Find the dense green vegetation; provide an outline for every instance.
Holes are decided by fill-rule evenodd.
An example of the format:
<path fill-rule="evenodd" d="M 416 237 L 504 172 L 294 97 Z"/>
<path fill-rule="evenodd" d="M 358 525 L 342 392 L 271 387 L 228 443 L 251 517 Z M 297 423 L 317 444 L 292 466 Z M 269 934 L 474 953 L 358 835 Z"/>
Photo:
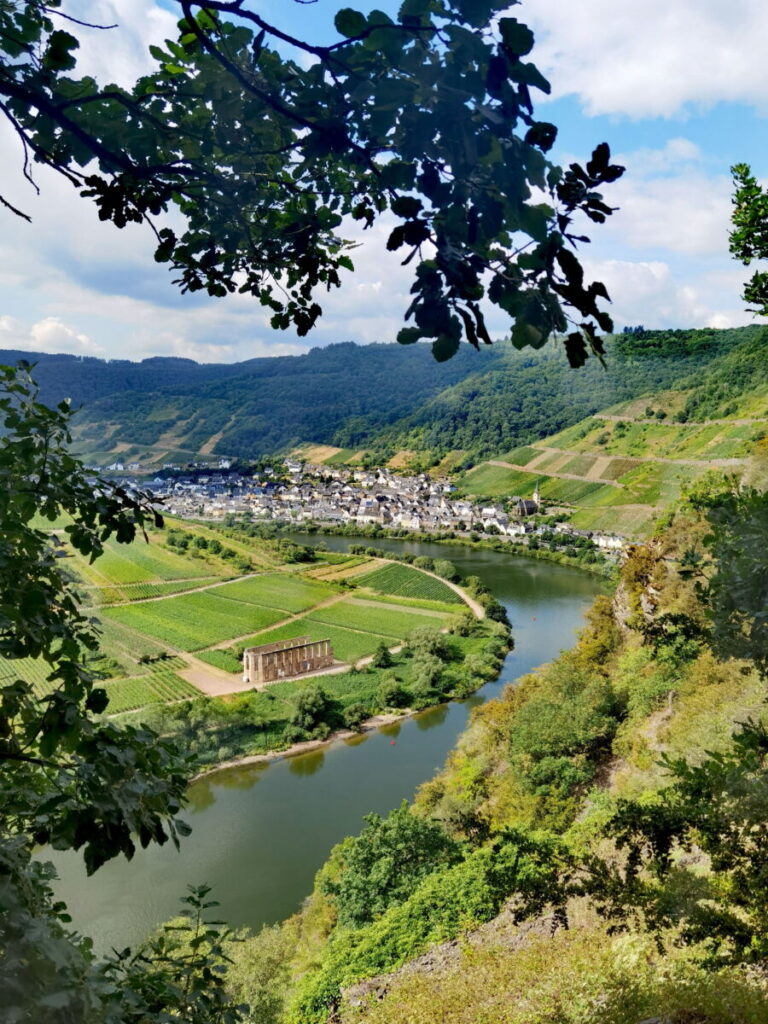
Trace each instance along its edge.
<path fill-rule="evenodd" d="M 459 448 L 471 459 L 507 451 L 557 432 L 614 403 L 664 389 L 699 384 L 692 376 L 712 365 L 710 378 L 732 400 L 749 380 L 749 368 L 757 371 L 764 345 L 759 327 L 738 329 L 645 332 L 642 336 L 620 336 L 608 345 L 608 373 L 595 362 L 573 375 L 562 352 L 518 353 L 502 345 L 478 353 L 463 349 L 444 366 L 436 366 L 427 347 L 333 345 L 301 356 L 257 359 L 241 364 L 197 364 L 189 360 L 153 359 L 138 363 L 34 354 L 44 397 L 52 403 L 67 395 L 84 406 L 77 419 L 77 445 L 105 462 L 127 462 L 152 448 L 158 462 L 187 460 L 216 435 L 213 452 L 250 458 L 256 453 L 284 450 L 304 440 L 345 448 L 348 458 L 361 448 L 371 449 L 374 463 L 403 448 L 432 453 L 428 462 Z M 5 351 L 0 356 L 9 363 L 25 354 Z M 110 426 L 109 445 L 104 442 L 105 427 Z"/>

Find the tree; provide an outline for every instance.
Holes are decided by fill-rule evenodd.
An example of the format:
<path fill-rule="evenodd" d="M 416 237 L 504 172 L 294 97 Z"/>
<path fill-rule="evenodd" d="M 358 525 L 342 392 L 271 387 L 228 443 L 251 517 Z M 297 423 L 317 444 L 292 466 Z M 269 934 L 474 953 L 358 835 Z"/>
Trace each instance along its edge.
<path fill-rule="evenodd" d="M 768 258 L 768 190 L 763 188 L 752 174 L 749 165 L 737 164 L 731 168 L 735 190 L 733 198 L 732 229 L 729 237 L 731 254 L 747 267 L 756 261 Z M 768 315 L 768 272 L 756 271 L 745 287 L 742 296 L 752 309 L 763 316 Z"/>
<path fill-rule="evenodd" d="M 68 403 L 51 410 L 38 403 L 28 367 L 0 369 L 0 656 L 9 665 L 23 658 L 34 658 L 48 665 L 48 692 L 42 695 L 20 677 L 0 684 L 0 976 L 4 1007 L 12 1020 L 35 1021 L 43 1011 L 49 1022 L 123 1022 L 129 1014 L 150 1024 L 175 1017 L 199 1024 L 239 1020 L 222 993 L 220 931 L 203 923 L 207 892 L 198 889 L 187 898 L 196 922 L 188 936 L 192 950 L 182 950 L 173 935 L 164 933 L 145 949 L 99 964 L 87 944 L 68 930 L 66 908 L 54 901 L 49 884 L 51 867 L 31 858 L 36 845 L 81 850 L 89 873 L 120 853 L 132 858 L 136 846 L 177 840 L 190 831 L 179 817 L 193 760 L 147 727 L 120 726 L 102 716 L 108 697 L 88 669 L 87 656 L 99 646 L 98 624 L 80 611 L 77 592 L 62 558 L 63 544 L 50 529 L 61 516 L 68 544 L 92 561 L 101 554 L 107 538 L 129 543 L 147 522 L 163 523 L 145 494 L 130 495 L 102 478 L 88 478 L 81 463 L 69 454 Z"/>
<path fill-rule="evenodd" d="M 393 659 L 386 642 L 382 640 L 378 645 L 374 653 L 371 664 L 377 668 L 386 668 L 391 667 L 393 663 Z"/>
<path fill-rule="evenodd" d="M 387 908 L 407 898 L 422 877 L 461 859 L 460 847 L 439 824 L 420 818 L 409 809 L 407 801 L 403 801 L 399 807 L 391 811 L 385 819 L 373 813 L 365 816 L 366 826 L 357 837 L 346 839 L 340 848 L 340 870 L 337 878 L 323 880 L 323 890 L 332 896 L 341 924 L 359 927 L 381 916 Z"/>
<path fill-rule="evenodd" d="M 330 732 L 332 727 L 343 724 L 343 719 L 339 710 L 338 702 L 331 698 L 320 685 L 310 685 L 299 693 L 290 720 L 296 740 L 311 737 L 324 739 Z"/>
<path fill-rule="evenodd" d="M 507 14 L 508 0 L 404 0 L 395 21 L 376 9 L 368 16 L 345 7 L 334 18 L 339 41 L 323 47 L 280 30 L 242 0 L 179 0 L 179 38 L 150 49 L 158 68 L 128 89 L 73 77 L 79 43 L 59 0 L 7 0 L 0 7 L 0 108 L 21 143 L 22 174 L 31 182 L 33 162 L 50 165 L 97 205 L 100 217 L 119 226 L 146 221 L 157 234 L 156 261 L 168 264 L 182 290 L 251 294 L 271 310 L 273 327 L 307 333 L 322 313 L 315 292 L 340 286 L 342 271 L 354 269 L 343 234 L 350 219 L 368 228 L 385 215 L 393 226 L 386 245 L 413 268 L 412 301 L 397 339 L 406 344 L 430 338 L 436 359 L 448 359 L 464 339 L 477 348 L 491 341 L 485 322 L 485 303 L 497 306 L 509 317 L 514 345 L 541 347 L 553 333 L 563 334 L 571 365 L 582 365 L 590 352 L 603 354 L 599 332 L 612 330 L 611 318 L 597 304 L 609 297 L 602 282 L 587 284 L 574 247 L 587 240 L 576 225 L 577 214 L 599 225 L 612 213 L 599 190 L 623 174 L 602 142 L 587 163 L 562 170 L 548 159 L 558 129 L 534 117 L 532 91 L 549 92 L 549 83 L 527 58 L 535 43 L 531 29 Z M 7 213 L 29 217 L 0 196 Z M 80 35 L 98 31 L 81 23 Z"/>

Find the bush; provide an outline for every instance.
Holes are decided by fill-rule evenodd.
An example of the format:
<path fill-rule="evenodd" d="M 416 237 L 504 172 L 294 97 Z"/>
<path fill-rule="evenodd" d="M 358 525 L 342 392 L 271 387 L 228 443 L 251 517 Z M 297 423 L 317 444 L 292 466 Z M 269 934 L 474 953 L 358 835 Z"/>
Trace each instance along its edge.
<path fill-rule="evenodd" d="M 377 701 L 382 708 L 400 708 L 407 707 L 410 702 L 410 694 L 395 677 L 385 677 L 380 684 L 377 691 Z"/>
<path fill-rule="evenodd" d="M 346 727 L 352 729 L 356 729 L 370 716 L 371 712 L 370 708 L 362 702 L 358 702 L 347 707 L 343 713 L 343 719 Z"/>

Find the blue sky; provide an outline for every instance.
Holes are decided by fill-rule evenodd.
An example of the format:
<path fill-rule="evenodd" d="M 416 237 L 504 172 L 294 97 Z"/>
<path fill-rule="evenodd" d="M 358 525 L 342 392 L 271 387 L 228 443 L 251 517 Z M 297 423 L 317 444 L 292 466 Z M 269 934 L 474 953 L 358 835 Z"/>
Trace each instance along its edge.
<path fill-rule="evenodd" d="M 768 60 L 768 5 L 762 0 L 644 0 L 640 9 L 637 0 L 526 0 L 511 13 L 533 27 L 538 41 L 532 57 L 553 83 L 553 96 L 537 101 L 537 114 L 559 125 L 556 160 L 585 159 L 595 144 L 607 140 L 628 171 L 606 196 L 619 210 L 606 227 L 591 229 L 593 244 L 581 250 L 588 272 L 608 284 L 617 325 L 643 323 L 648 327 L 728 326 L 752 322 L 738 294 L 748 271 L 728 258 L 731 164 L 748 161 L 760 178 L 768 177 Z M 55 175 L 39 172 L 39 198 L 20 180 L 17 145 L 4 125 L 0 131 L 0 191 L 35 217 L 31 227 L 0 211 L 0 346 L 139 359 L 156 355 L 181 355 L 205 361 L 229 361 L 263 355 L 299 353 L 314 345 L 350 340 L 363 343 L 393 340 L 407 306 L 408 274 L 385 248 L 386 224 L 369 233 L 355 257 L 357 268 L 339 293 L 321 300 L 326 312 L 320 327 L 307 339 L 270 329 L 260 305 L 242 296 L 221 301 L 180 295 L 152 259 L 152 239 L 140 228 L 121 230 L 99 223 L 92 209 Z M 127 84 L 148 66 L 147 46 L 173 34 L 176 7 L 173 0 L 69 0 L 65 9 L 90 21 L 120 23 L 106 46 L 103 34 L 83 35 L 80 69 Z M 322 42 L 334 39 L 333 15 L 341 4 L 330 0 L 300 6 L 287 0 L 252 0 L 253 6 L 289 32 Z M 350 6 L 396 10 L 393 0 L 354 4 Z M 498 317 L 493 325 L 500 336 L 508 326 Z"/>

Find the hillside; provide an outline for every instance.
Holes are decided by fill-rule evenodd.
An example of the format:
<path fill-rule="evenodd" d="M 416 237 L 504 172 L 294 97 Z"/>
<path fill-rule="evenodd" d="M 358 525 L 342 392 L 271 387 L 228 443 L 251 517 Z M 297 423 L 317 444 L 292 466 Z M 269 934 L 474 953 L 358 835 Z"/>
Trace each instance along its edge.
<path fill-rule="evenodd" d="M 536 353 L 518 353 L 505 341 L 477 353 L 466 346 L 448 363 L 435 363 L 428 346 L 340 344 L 313 350 L 304 356 L 264 358 L 236 364 L 200 364 L 184 359 L 150 359 L 137 363 L 0 350 L 0 361 L 11 363 L 23 357 L 35 363 L 43 401 L 53 404 L 68 396 L 79 409 L 74 430 L 77 449 L 94 463 L 139 461 L 147 465 L 213 455 L 254 457 L 266 452 L 286 451 L 301 442 L 330 447 L 325 458 L 349 459 L 362 449 L 372 449 L 385 460 L 402 449 L 429 453 L 434 460 L 458 450 L 460 458 L 494 455 L 555 433 L 612 404 L 680 385 L 681 380 L 759 337 L 759 328 L 735 330 L 652 332 L 645 339 L 620 337 L 609 342 L 608 370 L 592 359 L 581 371 L 570 370 L 558 345 Z"/>
<path fill-rule="evenodd" d="M 570 523 L 579 529 L 615 531 L 632 537 L 648 536 L 654 524 L 679 497 L 682 490 L 712 470 L 743 476 L 757 447 L 768 435 L 768 336 L 764 333 L 749 338 L 732 350 L 716 357 L 694 375 L 682 376 L 674 389 L 660 390 L 610 406 L 556 434 L 498 454 L 461 475 L 460 486 L 468 495 L 498 499 L 514 495 L 529 496 L 537 486 L 550 509 L 567 511 Z"/>
<path fill-rule="evenodd" d="M 766 1019 L 764 853 L 768 742 L 761 725 L 737 726 L 748 718 L 765 723 L 764 683 L 749 656 L 760 649 L 756 632 L 746 641 L 743 618 L 732 625 L 742 640 L 728 653 L 724 619 L 719 633 L 708 630 L 710 606 L 687 569 L 689 551 L 713 551 L 717 572 L 728 574 L 731 540 L 701 546 L 723 500 L 710 491 L 676 512 L 663 535 L 631 553 L 613 599 L 598 597 L 577 647 L 475 710 L 472 723 L 442 771 L 422 787 L 411 810 L 404 805 L 383 819 L 370 815 L 361 834 L 341 842 L 318 874 L 313 894 L 296 917 L 232 947 L 234 994 L 266 1007 L 265 1021 L 287 1024 L 434 1024 L 437 1020 L 460 1024 L 638 1024 L 642 1020 L 685 1024 L 763 1024 Z M 735 512 L 765 518 L 765 495 L 746 498 Z"/>

